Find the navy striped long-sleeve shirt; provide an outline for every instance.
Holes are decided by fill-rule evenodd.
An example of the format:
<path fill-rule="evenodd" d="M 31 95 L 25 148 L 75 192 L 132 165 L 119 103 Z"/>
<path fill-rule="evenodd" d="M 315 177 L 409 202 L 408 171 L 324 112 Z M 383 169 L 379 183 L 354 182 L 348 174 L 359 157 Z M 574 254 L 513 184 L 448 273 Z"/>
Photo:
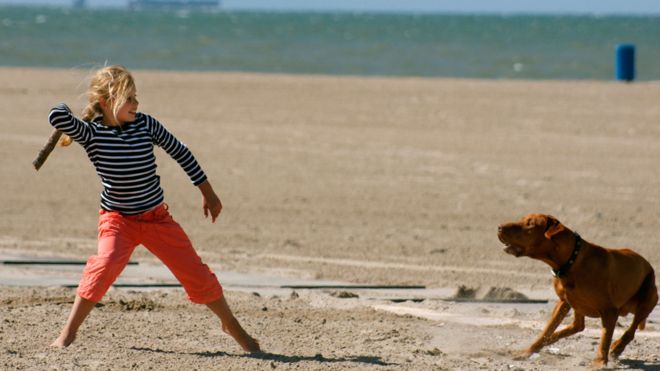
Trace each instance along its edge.
<path fill-rule="evenodd" d="M 160 185 L 160 178 L 156 173 L 156 161 L 152 146 L 157 145 L 178 162 L 195 186 L 204 182 L 207 178 L 191 151 L 154 118 L 146 114 L 137 113 L 135 121 L 123 124 L 121 127 L 104 125 L 100 119 L 89 122 L 83 121 L 75 117 L 66 105 L 61 104 L 50 110 L 49 119 L 50 124 L 69 136 L 83 147 L 101 179 L 103 187 L 100 197 L 101 208 L 111 211 L 116 211 L 129 215 L 139 214 L 161 204 L 164 199 L 163 191 Z"/>

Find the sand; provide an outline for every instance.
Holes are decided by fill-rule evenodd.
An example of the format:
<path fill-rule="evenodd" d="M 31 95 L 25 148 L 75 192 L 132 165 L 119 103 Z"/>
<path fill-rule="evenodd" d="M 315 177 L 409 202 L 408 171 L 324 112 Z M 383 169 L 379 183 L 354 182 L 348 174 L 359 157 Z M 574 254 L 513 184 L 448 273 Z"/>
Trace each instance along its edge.
<path fill-rule="evenodd" d="M 589 367 L 598 339 L 598 320 L 589 321 L 587 332 L 562 341 L 529 359 L 515 360 L 512 351 L 528 346 L 545 322 L 554 303 L 549 268 L 541 262 L 505 255 L 496 236 L 497 226 L 531 212 L 551 213 L 587 240 L 608 247 L 630 246 L 660 268 L 660 177 L 656 173 L 660 147 L 660 84 L 580 81 L 499 81 L 405 78 L 375 78 L 135 71 L 141 111 L 154 115 L 193 150 L 226 207 L 215 225 L 202 217 L 200 195 L 175 162 L 159 149 L 159 172 L 171 212 L 188 233 L 203 259 L 221 271 L 365 284 L 426 286 L 430 289 L 453 291 L 463 286 L 482 292 L 516 292 L 550 301 L 544 304 L 455 303 L 430 294 L 420 302 L 392 302 L 368 291 L 343 296 L 328 290 L 266 291 L 227 289 L 227 298 L 241 321 L 261 342 L 266 354 L 246 355 L 228 338 L 205 308 L 187 303 L 181 290 L 112 290 L 84 325 L 75 344 L 64 350 L 48 349 L 67 316 L 74 292 L 54 285 L 0 287 L 0 367 L 11 369 L 270 369 L 576 369 Z M 51 131 L 46 119 L 50 107 L 64 100 L 77 112 L 83 107 L 86 71 L 0 68 L 1 148 L 0 255 L 85 259 L 94 253 L 100 183 L 80 146 L 56 149 L 39 173 L 30 164 Z M 645 335 L 639 335 L 615 366 L 626 369 L 660 368 L 660 324 L 656 308 Z M 145 249 L 138 249 L 132 258 L 142 264 L 158 264 Z"/>

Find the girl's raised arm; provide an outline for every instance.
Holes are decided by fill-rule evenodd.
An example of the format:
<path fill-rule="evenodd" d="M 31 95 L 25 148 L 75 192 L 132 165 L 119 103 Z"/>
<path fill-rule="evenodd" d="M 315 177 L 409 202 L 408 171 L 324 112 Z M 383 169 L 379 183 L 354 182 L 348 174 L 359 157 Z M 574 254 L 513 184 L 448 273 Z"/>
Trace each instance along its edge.
<path fill-rule="evenodd" d="M 69 107 L 65 103 L 60 103 L 51 109 L 49 116 L 49 121 L 52 126 L 66 134 L 77 142 L 82 143 L 88 142 L 91 139 L 92 131 L 88 123 L 78 119 L 74 116 Z"/>

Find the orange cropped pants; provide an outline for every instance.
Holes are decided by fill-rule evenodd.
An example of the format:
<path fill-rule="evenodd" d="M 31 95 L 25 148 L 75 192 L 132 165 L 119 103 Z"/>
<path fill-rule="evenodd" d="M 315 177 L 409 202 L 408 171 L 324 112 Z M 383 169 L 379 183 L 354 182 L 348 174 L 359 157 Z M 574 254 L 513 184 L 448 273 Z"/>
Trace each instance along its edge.
<path fill-rule="evenodd" d="M 143 245 L 166 265 L 183 286 L 190 301 L 201 304 L 205 304 L 220 299 L 223 293 L 222 288 L 216 276 L 197 254 L 187 236 L 178 223 L 174 221 L 165 203 L 140 215 L 125 215 L 112 211 L 100 210 L 98 230 L 98 253 L 88 259 L 77 292 L 80 297 L 95 302 L 99 302 L 128 263 L 132 253 L 139 244 Z"/>

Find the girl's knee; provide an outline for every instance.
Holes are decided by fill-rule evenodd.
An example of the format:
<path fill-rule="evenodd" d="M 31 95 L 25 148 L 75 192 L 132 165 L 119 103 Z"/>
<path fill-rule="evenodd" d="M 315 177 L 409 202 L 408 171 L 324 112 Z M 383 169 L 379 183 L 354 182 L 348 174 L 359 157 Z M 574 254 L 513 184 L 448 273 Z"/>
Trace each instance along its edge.
<path fill-rule="evenodd" d="M 214 302 L 218 301 L 223 298 L 223 290 L 221 285 L 217 282 L 211 286 L 201 287 L 188 287 L 184 286 L 189 300 L 196 304 L 202 304 L 207 305 Z"/>

